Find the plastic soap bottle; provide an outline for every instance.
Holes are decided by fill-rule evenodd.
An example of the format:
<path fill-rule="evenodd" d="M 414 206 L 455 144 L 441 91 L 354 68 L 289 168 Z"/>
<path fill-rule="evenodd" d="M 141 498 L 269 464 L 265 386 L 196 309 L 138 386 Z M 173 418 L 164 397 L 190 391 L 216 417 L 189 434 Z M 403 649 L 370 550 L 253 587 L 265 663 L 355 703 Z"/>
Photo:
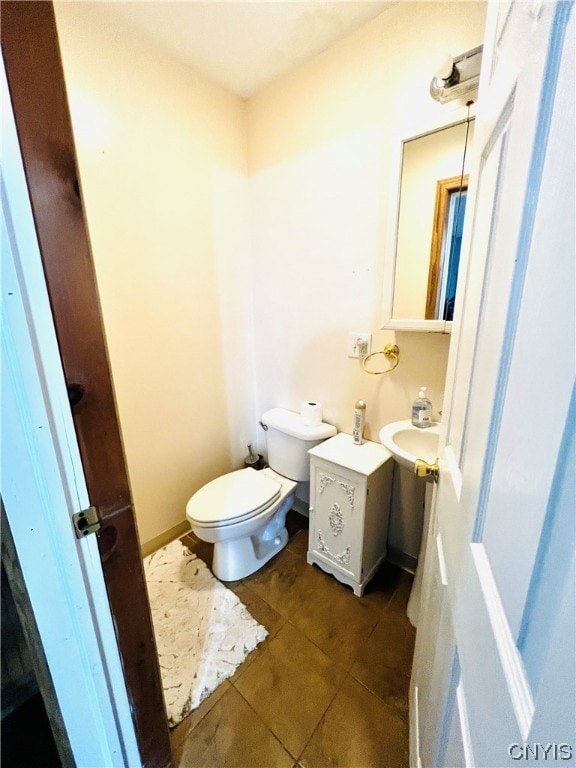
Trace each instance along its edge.
<path fill-rule="evenodd" d="M 432 426 L 432 403 L 426 396 L 426 387 L 421 387 L 419 391 L 418 398 L 413 402 L 412 409 L 412 424 L 419 428 L 427 428 Z"/>

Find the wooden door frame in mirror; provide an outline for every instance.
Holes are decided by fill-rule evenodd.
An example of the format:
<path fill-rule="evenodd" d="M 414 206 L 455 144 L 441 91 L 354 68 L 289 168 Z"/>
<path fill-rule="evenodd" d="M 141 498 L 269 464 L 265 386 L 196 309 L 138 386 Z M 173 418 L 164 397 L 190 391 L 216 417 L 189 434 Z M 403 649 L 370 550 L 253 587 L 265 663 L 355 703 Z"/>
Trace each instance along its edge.
<path fill-rule="evenodd" d="M 438 286 L 442 262 L 442 253 L 446 228 L 448 221 L 448 217 L 451 195 L 456 191 L 465 192 L 468 188 L 468 173 L 461 176 L 455 176 L 437 181 L 437 189 L 435 202 L 433 226 L 431 239 L 430 262 L 428 278 L 425 319 L 432 320 L 436 313 Z"/>
<path fill-rule="evenodd" d="M 134 514 L 115 405 L 94 270 L 80 188 L 72 129 L 52 2 L 8 0 L 2 3 L 1 45 L 19 140 L 66 382 L 83 395 L 72 411 L 91 505 L 98 506 L 102 522 L 98 546 L 142 763 L 147 768 L 167 768 L 173 764 L 155 643 Z"/>
<path fill-rule="evenodd" d="M 477 106 L 473 103 L 470 107 L 462 106 L 446 111 L 446 104 L 440 107 L 441 112 L 435 116 L 406 127 L 397 133 L 392 141 L 392 154 L 390 166 L 390 181 L 388 203 L 387 229 L 384 262 L 384 281 L 382 297 L 382 329 L 401 331 L 416 331 L 450 333 L 452 325 L 452 321 L 405 318 L 393 318 L 393 312 L 398 232 L 398 223 L 400 208 L 400 196 L 402 176 L 403 148 L 405 143 L 460 124 L 465 124 L 468 119 L 474 120 Z"/>

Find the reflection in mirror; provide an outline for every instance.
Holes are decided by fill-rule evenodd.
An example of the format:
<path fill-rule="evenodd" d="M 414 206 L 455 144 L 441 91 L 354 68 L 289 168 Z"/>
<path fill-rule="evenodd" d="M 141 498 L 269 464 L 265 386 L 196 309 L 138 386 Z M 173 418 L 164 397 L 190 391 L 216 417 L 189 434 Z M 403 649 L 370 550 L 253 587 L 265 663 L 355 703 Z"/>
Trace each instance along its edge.
<path fill-rule="evenodd" d="M 399 205 L 397 224 L 392 320 L 452 320 L 463 226 L 466 204 L 468 148 L 473 136 L 473 122 L 463 121 L 403 142 Z"/>
<path fill-rule="evenodd" d="M 464 218 L 466 207 L 468 176 L 462 175 L 437 181 L 437 186 L 427 291 L 426 308 L 426 319 L 440 319 L 452 322 L 460 255 Z"/>

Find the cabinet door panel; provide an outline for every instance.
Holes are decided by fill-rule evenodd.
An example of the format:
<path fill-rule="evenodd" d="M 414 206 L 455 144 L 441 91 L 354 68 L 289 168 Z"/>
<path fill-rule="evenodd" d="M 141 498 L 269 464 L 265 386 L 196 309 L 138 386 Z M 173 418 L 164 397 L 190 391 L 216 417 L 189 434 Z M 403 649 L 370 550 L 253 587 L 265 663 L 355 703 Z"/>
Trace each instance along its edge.
<path fill-rule="evenodd" d="M 354 578 L 359 581 L 362 555 L 362 535 L 365 489 L 365 480 L 359 480 L 352 474 L 345 476 L 335 471 L 332 466 L 313 463 L 312 468 L 313 510 L 311 516 L 311 533 L 310 548 L 321 558 Z"/>

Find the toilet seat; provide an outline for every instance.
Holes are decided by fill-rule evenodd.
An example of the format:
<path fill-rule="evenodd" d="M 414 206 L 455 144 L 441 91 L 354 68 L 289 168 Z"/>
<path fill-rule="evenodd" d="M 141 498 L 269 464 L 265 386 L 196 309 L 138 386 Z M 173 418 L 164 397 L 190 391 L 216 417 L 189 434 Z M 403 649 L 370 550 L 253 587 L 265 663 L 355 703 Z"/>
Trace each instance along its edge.
<path fill-rule="evenodd" d="M 250 468 L 246 468 L 223 475 L 205 485 L 191 497 L 186 506 L 186 515 L 196 526 L 207 528 L 219 527 L 241 522 L 257 515 L 275 503 L 280 496 L 282 487 L 278 481 L 263 473 Z"/>

